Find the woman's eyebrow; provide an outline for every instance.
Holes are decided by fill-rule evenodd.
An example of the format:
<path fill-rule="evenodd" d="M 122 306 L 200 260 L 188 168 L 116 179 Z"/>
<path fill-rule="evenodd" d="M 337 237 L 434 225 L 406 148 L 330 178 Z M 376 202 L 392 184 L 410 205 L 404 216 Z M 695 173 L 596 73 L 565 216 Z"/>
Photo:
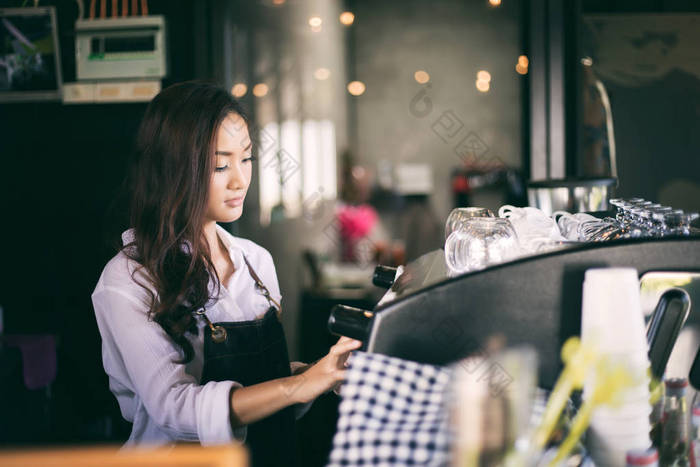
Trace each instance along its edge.
<path fill-rule="evenodd" d="M 233 154 L 233 152 L 227 151 L 215 151 L 215 155 L 228 156 L 234 155 Z M 252 148 L 252 142 L 251 142 L 242 150 L 247 151 Z"/>

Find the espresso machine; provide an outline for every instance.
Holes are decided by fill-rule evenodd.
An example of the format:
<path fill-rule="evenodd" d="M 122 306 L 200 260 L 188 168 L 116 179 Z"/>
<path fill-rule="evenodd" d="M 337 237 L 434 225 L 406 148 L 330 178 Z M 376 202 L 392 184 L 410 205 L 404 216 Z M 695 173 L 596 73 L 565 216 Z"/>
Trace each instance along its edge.
<path fill-rule="evenodd" d="M 466 357 L 488 353 L 493 341 L 508 346 L 526 345 L 536 349 L 539 360 L 538 386 L 549 389 L 553 386 L 561 368 L 560 348 L 567 339 L 580 333 L 583 279 L 586 269 L 606 267 L 632 267 L 639 272 L 644 313 L 651 318 L 649 342 L 655 342 L 656 367 L 671 365 L 675 357 L 671 350 L 683 328 L 695 334 L 693 355 L 679 356 L 689 361 L 674 364 L 686 367 L 686 378 L 697 348 L 700 331 L 700 311 L 690 306 L 700 300 L 700 235 L 647 239 L 624 239 L 607 242 L 583 243 L 561 250 L 522 258 L 453 277 L 448 276 L 443 250 L 435 250 L 398 269 L 377 267 L 373 283 L 388 290 L 372 311 L 339 305 L 332 310 L 328 325 L 332 333 L 363 340 L 363 350 L 423 363 L 446 365 Z M 667 295 L 665 300 L 659 301 L 669 289 L 680 292 L 677 296 Z M 666 324 L 660 324 L 660 316 L 667 314 Z"/>

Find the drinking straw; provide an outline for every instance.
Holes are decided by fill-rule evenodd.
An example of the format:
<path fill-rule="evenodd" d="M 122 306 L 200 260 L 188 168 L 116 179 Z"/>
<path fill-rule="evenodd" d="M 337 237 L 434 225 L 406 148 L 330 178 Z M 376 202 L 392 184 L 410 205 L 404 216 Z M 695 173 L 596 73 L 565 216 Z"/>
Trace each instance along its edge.
<path fill-rule="evenodd" d="M 573 390 L 582 388 L 586 375 L 596 361 L 597 351 L 589 344 L 582 344 L 579 337 L 570 337 L 562 347 L 561 353 L 565 366 L 557 381 L 553 390 L 548 400 L 542 420 L 534 434 L 531 444 L 536 451 L 542 450 L 554 429 L 562 411 Z"/>
<path fill-rule="evenodd" d="M 622 363 L 612 364 L 607 357 L 600 358 L 595 367 L 596 375 L 594 387 L 590 395 L 578 411 L 574 419 L 567 437 L 559 447 L 556 455 L 549 465 L 551 467 L 555 466 L 565 459 L 574 447 L 585 431 L 590 423 L 590 419 L 594 409 L 601 405 L 619 406 L 623 402 L 622 395 L 624 390 L 639 384 Z"/>

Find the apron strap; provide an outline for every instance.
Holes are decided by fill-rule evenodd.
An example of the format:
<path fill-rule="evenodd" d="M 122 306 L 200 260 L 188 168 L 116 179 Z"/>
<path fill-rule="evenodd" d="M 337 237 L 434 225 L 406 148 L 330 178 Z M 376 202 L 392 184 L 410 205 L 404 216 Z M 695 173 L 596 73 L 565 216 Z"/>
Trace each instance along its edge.
<path fill-rule="evenodd" d="M 277 310 L 278 316 L 282 310 L 280 303 L 273 298 L 270 293 L 267 287 L 263 283 L 251 265 L 244 253 L 243 257 L 246 264 L 248 268 L 250 274 L 256 284 L 256 288 L 261 291 L 270 304 L 275 306 Z"/>
<path fill-rule="evenodd" d="M 263 294 L 268 301 L 271 307 L 273 306 L 276 308 L 277 316 L 279 317 L 282 309 L 280 303 L 272 297 L 268 289 L 261 280 L 253 268 L 245 255 L 243 255 L 244 260 L 251 276 L 255 283 L 256 288 Z M 226 330 L 221 326 L 213 324 L 207 316 L 205 308 L 203 307 L 193 312 L 195 315 L 200 316 L 211 330 L 212 338 L 216 343 L 220 343 L 226 341 Z"/>

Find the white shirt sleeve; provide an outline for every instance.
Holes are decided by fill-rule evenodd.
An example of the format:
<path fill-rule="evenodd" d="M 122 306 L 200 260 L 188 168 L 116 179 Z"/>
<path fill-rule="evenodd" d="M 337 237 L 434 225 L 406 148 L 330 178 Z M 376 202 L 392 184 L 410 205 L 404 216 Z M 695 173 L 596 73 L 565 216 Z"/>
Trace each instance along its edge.
<path fill-rule="evenodd" d="M 160 325 L 148 319 L 146 304 L 116 287 L 104 286 L 95 291 L 92 297 L 98 324 L 103 341 L 103 356 L 106 371 L 111 377 L 120 381 L 137 395 L 149 416 L 159 428 L 175 439 L 186 440 L 199 440 L 202 445 L 229 443 L 235 439 L 244 440 L 246 433 L 246 427 L 232 431 L 229 419 L 229 394 L 233 385 L 241 386 L 233 381 L 211 382 L 202 385 L 184 370 L 186 365 L 174 362 L 181 358 L 181 353 Z"/>

